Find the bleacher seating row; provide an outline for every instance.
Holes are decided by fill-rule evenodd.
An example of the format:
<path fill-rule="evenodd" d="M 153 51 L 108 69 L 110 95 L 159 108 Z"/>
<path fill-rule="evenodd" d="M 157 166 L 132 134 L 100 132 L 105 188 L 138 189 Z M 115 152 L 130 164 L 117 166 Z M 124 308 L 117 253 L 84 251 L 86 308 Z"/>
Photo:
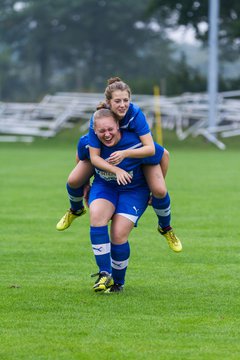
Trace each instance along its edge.
<path fill-rule="evenodd" d="M 190 136 L 195 136 L 202 135 L 221 149 L 226 147 L 219 137 L 225 138 L 229 136 L 235 136 L 240 135 L 240 91 L 219 93 L 218 98 L 218 116 L 214 127 L 208 127 L 208 99 L 207 94 L 186 94 L 176 97 L 167 97 L 163 96 L 159 97 L 148 95 L 135 95 L 132 100 L 138 104 L 144 112 L 152 129 L 154 127 L 155 117 L 156 101 L 161 115 L 162 128 L 175 129 L 179 139 L 183 140 Z M 88 122 L 98 103 L 103 100 L 103 95 L 96 93 L 76 93 L 60 92 L 53 95 L 46 95 L 40 103 L 0 103 L 0 141 L 23 141 L 30 142 L 36 137 L 42 137 L 47 138 L 55 136 L 61 129 L 73 126 L 75 120 L 80 121 L 81 125 L 81 131 L 86 131 L 88 127 Z"/>

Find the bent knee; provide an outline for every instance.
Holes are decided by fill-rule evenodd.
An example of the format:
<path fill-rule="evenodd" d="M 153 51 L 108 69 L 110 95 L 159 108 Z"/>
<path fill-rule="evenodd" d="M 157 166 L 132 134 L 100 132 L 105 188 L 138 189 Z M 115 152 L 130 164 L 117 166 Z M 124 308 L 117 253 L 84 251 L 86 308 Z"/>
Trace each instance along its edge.
<path fill-rule="evenodd" d="M 169 151 L 164 148 L 163 157 L 162 155 L 162 160 L 166 161 L 164 162 L 169 162 L 170 156 L 170 155 Z"/>
<path fill-rule="evenodd" d="M 152 192 L 152 195 L 157 198 L 163 198 L 165 197 L 167 193 L 167 189 L 166 186 L 160 186 L 160 187 L 152 189 L 151 188 Z"/>
<path fill-rule="evenodd" d="M 77 188 L 83 185 L 82 182 L 81 178 L 80 178 L 74 174 L 71 173 L 69 176 L 67 181 L 69 186 L 72 188 Z"/>
<path fill-rule="evenodd" d="M 106 218 L 108 217 L 102 216 L 102 214 L 97 211 L 90 211 L 90 220 L 91 226 L 95 227 L 104 226 L 108 224 L 108 220 L 110 219 Z"/>

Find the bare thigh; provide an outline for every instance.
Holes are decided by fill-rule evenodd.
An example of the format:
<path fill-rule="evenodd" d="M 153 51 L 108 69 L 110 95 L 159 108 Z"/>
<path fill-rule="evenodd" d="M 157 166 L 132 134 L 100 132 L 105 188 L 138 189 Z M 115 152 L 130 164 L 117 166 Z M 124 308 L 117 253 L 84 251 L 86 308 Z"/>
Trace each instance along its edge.
<path fill-rule="evenodd" d="M 86 183 L 87 183 L 92 176 L 94 172 L 93 166 L 89 160 L 80 160 L 70 174 L 68 178 L 68 182 L 69 186 L 73 188 L 77 188 L 84 185 Z"/>
<path fill-rule="evenodd" d="M 134 226 L 134 223 L 122 215 L 117 214 L 113 216 L 113 217 L 111 225 L 111 242 L 115 244 L 122 244 L 126 242 L 127 242 L 130 233 Z"/>
<path fill-rule="evenodd" d="M 162 198 L 166 196 L 167 190 L 165 182 L 162 171 L 160 165 L 144 165 L 142 166 L 145 178 L 152 193 L 156 198 Z"/>
<path fill-rule="evenodd" d="M 91 202 L 89 209 L 90 211 L 90 222 L 91 226 L 97 227 L 99 226 L 103 226 L 107 225 L 113 214 L 115 210 L 115 206 L 109 201 L 105 199 L 96 199 Z"/>
<path fill-rule="evenodd" d="M 162 172 L 164 178 L 166 177 L 169 165 L 169 153 L 165 148 L 164 151 L 161 161 L 160 160 L 160 164 Z"/>

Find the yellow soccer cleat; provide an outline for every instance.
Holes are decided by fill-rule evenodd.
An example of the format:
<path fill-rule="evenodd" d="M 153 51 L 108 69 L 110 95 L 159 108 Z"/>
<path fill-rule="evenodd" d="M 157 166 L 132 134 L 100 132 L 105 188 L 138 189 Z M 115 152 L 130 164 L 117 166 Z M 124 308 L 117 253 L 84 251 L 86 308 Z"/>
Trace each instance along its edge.
<path fill-rule="evenodd" d="M 110 287 L 114 284 L 114 282 L 112 276 L 107 272 L 102 272 L 104 271 L 95 274 L 92 274 L 91 277 L 98 276 L 98 278 L 95 283 L 93 287 L 93 290 L 96 292 L 100 292 L 104 291 L 104 292 Z"/>
<path fill-rule="evenodd" d="M 165 237 L 168 243 L 170 248 L 174 251 L 177 252 L 181 252 L 182 250 L 182 246 L 181 242 L 178 238 L 174 233 L 172 227 L 171 229 L 167 231 L 163 231 L 160 227 L 159 225 L 158 228 L 159 233 Z"/>
<path fill-rule="evenodd" d="M 68 228 L 75 219 L 85 214 L 86 213 L 86 209 L 84 207 L 78 211 L 73 213 L 71 209 L 70 208 L 57 224 L 56 227 L 57 230 L 62 231 Z"/>

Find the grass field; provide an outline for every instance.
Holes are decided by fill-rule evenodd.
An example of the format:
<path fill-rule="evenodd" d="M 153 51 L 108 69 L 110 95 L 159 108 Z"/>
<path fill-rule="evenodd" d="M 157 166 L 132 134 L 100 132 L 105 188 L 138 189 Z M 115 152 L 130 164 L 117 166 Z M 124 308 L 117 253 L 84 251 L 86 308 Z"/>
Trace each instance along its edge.
<path fill-rule="evenodd" d="M 65 186 L 67 176 L 74 164 L 74 154 L 78 135 L 76 130 L 62 132 L 56 139 L 38 140 L 32 144 L 0 144 L 0 190 L 1 194 L 0 223 L 0 272 L 1 276 L 0 289 L 1 298 L 0 305 L 0 358 L 4 360 L 36 359 L 127 360 L 134 359 L 165 360 L 228 360 L 240 358 L 240 274 L 239 270 L 240 256 L 240 201 L 240 138 L 228 139 L 226 151 L 221 151 L 199 138 L 180 143 L 171 132 L 165 135 L 165 146 L 171 151 L 171 162 L 167 182 L 172 201 L 172 223 L 183 244 L 184 250 L 179 255 L 171 252 L 164 240 L 156 231 L 156 218 L 150 206 L 131 235 L 131 256 L 124 293 L 113 296 L 94 294 L 91 288 L 93 281 L 89 276 L 96 268 L 90 245 L 88 215 L 75 221 L 70 229 L 61 233 L 55 230 L 56 223 L 68 207 Z"/>

